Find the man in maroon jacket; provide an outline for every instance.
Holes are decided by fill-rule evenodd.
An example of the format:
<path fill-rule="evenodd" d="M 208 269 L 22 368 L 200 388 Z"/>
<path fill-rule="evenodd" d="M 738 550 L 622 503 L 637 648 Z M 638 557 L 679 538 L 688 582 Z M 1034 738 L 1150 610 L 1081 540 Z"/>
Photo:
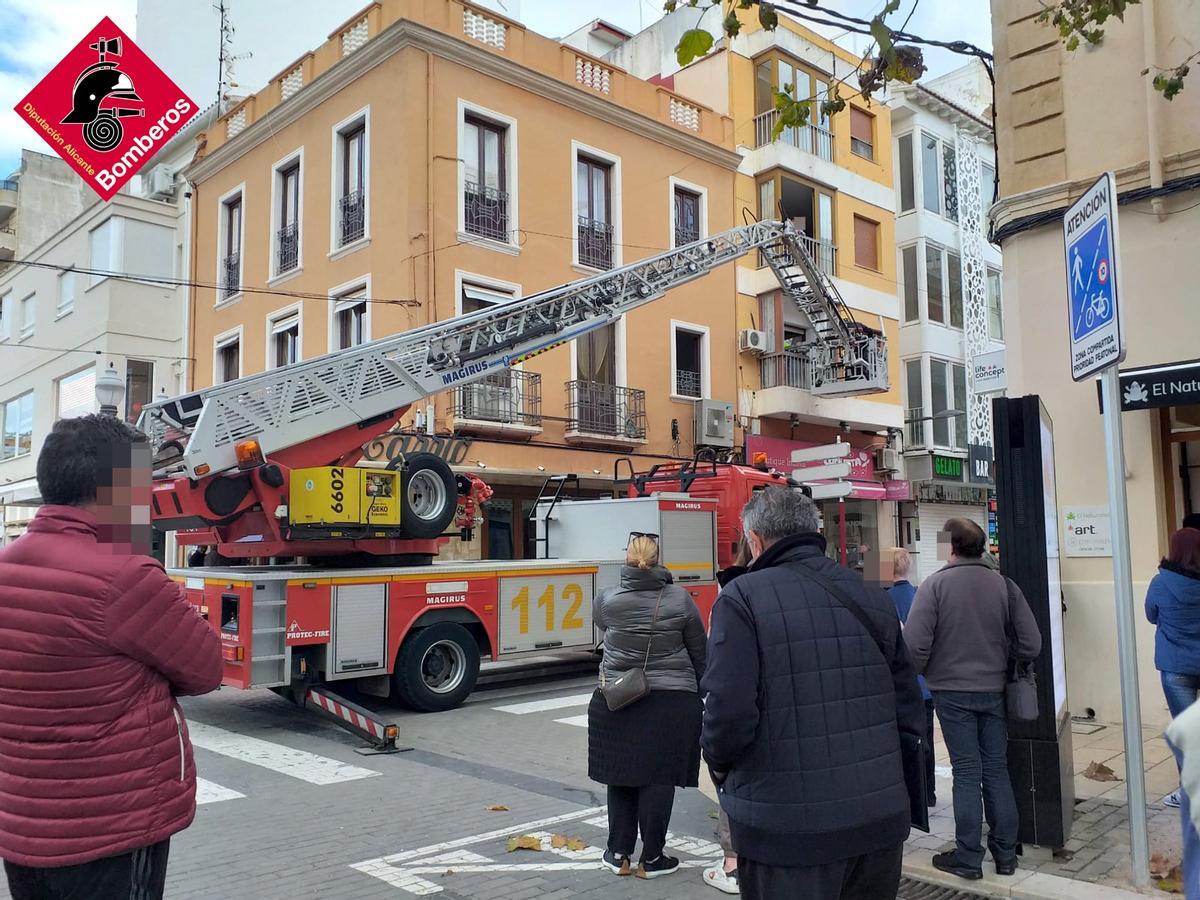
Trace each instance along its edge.
<path fill-rule="evenodd" d="M 57 422 L 45 442 L 37 461 L 37 479 L 44 503 L 24 536 L 0 550 L 0 850 L 13 900 L 60 900 L 67 897 L 110 898 L 162 898 L 170 836 L 189 826 L 195 814 L 195 770 L 186 726 L 175 696 L 202 694 L 219 687 L 222 666 L 219 639 L 154 559 L 147 557 L 151 471 L 146 436 L 115 418 L 95 415 Z"/>

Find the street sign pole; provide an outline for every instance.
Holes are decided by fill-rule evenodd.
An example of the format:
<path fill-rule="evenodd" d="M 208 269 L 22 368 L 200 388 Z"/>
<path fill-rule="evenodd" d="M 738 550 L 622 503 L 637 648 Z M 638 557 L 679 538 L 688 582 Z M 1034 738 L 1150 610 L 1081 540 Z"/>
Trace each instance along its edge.
<path fill-rule="evenodd" d="M 1119 365 L 1126 353 L 1121 300 L 1116 180 L 1113 172 L 1106 172 L 1064 212 L 1063 226 L 1068 302 L 1071 374 L 1075 381 L 1084 381 L 1101 372 L 1105 442 L 1112 541 L 1113 577 L 1118 645 L 1118 657 L 1122 703 L 1131 853 L 1131 877 L 1137 887 L 1149 885 L 1149 856 L 1145 781 L 1125 469 L 1121 416 L 1122 412 Z"/>
<path fill-rule="evenodd" d="M 1141 720 L 1130 546 L 1118 366 L 1111 366 L 1102 373 L 1105 444 L 1107 462 L 1120 681 L 1123 714 L 1127 788 L 1130 830 L 1132 880 L 1137 887 L 1147 887 L 1150 881 L 1147 814 L 1142 725 Z"/>

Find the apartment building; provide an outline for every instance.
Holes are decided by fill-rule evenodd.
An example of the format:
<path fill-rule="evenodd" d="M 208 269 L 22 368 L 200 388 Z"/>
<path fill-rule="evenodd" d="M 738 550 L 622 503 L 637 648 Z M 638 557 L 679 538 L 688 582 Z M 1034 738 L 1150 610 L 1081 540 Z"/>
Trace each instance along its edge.
<path fill-rule="evenodd" d="M 794 97 L 825 99 L 833 82 L 848 78 L 853 86 L 859 59 L 780 11 L 776 30 L 762 30 L 754 10 L 736 12 L 743 28 L 734 39 L 727 38 L 722 23 L 725 12 L 719 5 L 698 16 L 696 8 L 681 8 L 614 49 L 605 58 L 732 118 L 740 162 L 735 182 L 734 217 L 785 218 L 797 226 L 811 258 L 855 319 L 881 332 L 892 350 L 877 375 L 877 392 L 853 396 L 824 394 L 813 382 L 813 364 L 822 326 L 781 294 L 777 279 L 762 257 L 742 260 L 737 272 L 740 345 L 754 349 L 738 356 L 739 413 L 750 427 L 744 443 L 749 461 L 764 455 L 770 465 L 789 471 L 792 450 L 846 439 L 853 445 L 853 493 L 843 503 L 825 502 L 825 523 L 831 546 L 839 545 L 844 516 L 848 562 L 858 563 L 862 549 L 892 546 L 897 539 L 896 503 L 910 496 L 894 452 L 903 423 L 899 356 L 894 350 L 899 338 L 892 128 L 888 108 L 880 101 L 867 105 L 850 86 L 840 92 L 850 100 L 847 109 L 828 118 L 816 110 L 807 126 L 776 131 L 775 93 L 788 90 Z M 674 53 L 681 33 L 699 26 L 714 35 L 714 47 L 706 57 L 680 69 Z"/>
<path fill-rule="evenodd" d="M 68 164 L 57 157 L 26 149 L 22 151 L 20 167 L 6 178 L 0 180 L 0 273 L 15 259 L 22 258 L 26 252 L 40 244 L 63 224 L 75 216 L 95 198 Z"/>
<path fill-rule="evenodd" d="M 1059 567 L 1064 600 L 1065 660 L 1071 711 L 1091 708 L 1102 722 L 1121 719 L 1111 547 L 1080 547 L 1066 529 L 1073 517 L 1085 516 L 1103 532 L 1107 517 L 1107 472 L 1096 382 L 1072 381 L 1062 219 L 1064 211 L 1106 170 L 1116 174 L 1120 248 L 1115 265 L 1120 285 L 1128 353 L 1123 368 L 1122 412 L 1135 606 L 1139 603 L 1185 513 L 1200 510 L 1195 464 L 1200 457 L 1200 367 L 1196 362 L 1195 246 L 1200 227 L 1200 87 L 1194 69 L 1183 92 L 1168 102 L 1150 83 L 1159 66 L 1176 66 L 1200 49 L 1200 18 L 1190 0 L 1156 0 L 1129 7 L 1123 21 L 1107 20 L 1100 47 L 1067 52 L 1055 33 L 1035 20 L 1042 7 L 1036 0 L 992 0 L 1001 194 L 990 215 L 1004 256 L 1003 285 L 1011 396 L 1038 393 L 1053 423 L 1058 520 L 1050 541 L 1051 564 Z M 1153 628 L 1138 614 L 1137 646 L 1143 722 L 1158 727 L 1169 719 L 1153 663 Z"/>
<path fill-rule="evenodd" d="M 192 387 L 223 382 L 497 304 L 646 257 L 733 225 L 736 168 L 732 121 L 705 105 L 638 78 L 584 51 L 538 36 L 511 19 L 458 0 L 382 0 L 352 17 L 320 46 L 284 68 L 265 89 L 231 109 L 207 134 L 203 155 L 189 170 L 195 239 L 192 278 L 217 288 L 196 290 L 184 354 L 194 359 Z M 534 531 L 525 520 L 547 474 L 577 473 L 585 494 L 610 490 L 616 459 L 631 455 L 638 466 L 693 454 L 696 400 L 737 401 L 739 379 L 737 273 L 728 265 L 597 331 L 476 384 L 435 397 L 409 414 L 400 430 L 366 447 L 367 459 L 383 462 L 423 448 L 485 478 L 497 491 L 475 542 L 450 548 L 464 557 L 519 558 L 534 556 Z"/>
<path fill-rule="evenodd" d="M 972 381 L 972 359 L 1005 348 L 1000 249 L 987 239 L 987 213 L 994 199 L 995 170 L 993 133 L 984 113 L 991 94 L 983 64 L 975 61 L 935 80 L 894 88 L 890 101 L 896 178 L 896 235 L 901 304 L 900 354 L 905 414 L 905 471 L 913 487 L 913 500 L 900 505 L 901 543 L 914 554 L 915 574 L 920 579 L 944 565 L 937 555 L 937 535 L 949 517 L 969 517 L 996 536 L 989 477 L 976 475 L 969 453 L 986 462 L 991 457 L 990 395 L 979 396 Z"/>

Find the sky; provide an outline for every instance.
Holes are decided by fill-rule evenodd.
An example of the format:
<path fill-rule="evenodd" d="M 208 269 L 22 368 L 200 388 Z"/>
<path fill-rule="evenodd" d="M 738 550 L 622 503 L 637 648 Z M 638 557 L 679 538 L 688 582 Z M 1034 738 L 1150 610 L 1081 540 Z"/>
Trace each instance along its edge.
<path fill-rule="evenodd" d="M 98 19 L 101 12 L 110 16 L 125 32 L 136 37 L 136 0 L 0 0 L 0 178 L 19 167 L 21 147 L 50 153 L 50 149 L 32 128 L 12 111 L 29 90 L 67 52 Z M 495 0 L 487 3 L 505 11 L 535 31 L 557 39 L 598 16 L 632 33 L 655 22 L 662 14 L 662 0 Z M 990 50 L 991 42 L 989 0 L 904 0 L 894 21 L 901 22 L 917 3 L 908 31 L 935 39 L 962 39 Z M 925 48 L 930 78 L 961 65 L 966 60 L 947 51 Z M 842 12 L 865 18 L 882 8 L 884 0 L 830 0 Z M 275 3 L 286 9 L 286 0 L 230 0 L 234 3 Z M 312 47 L 321 43 L 327 34 L 313 34 Z M 169 60 L 157 62 L 170 74 Z M 199 4 L 208 0 L 185 0 Z M 842 39 L 848 46 L 853 37 Z"/>

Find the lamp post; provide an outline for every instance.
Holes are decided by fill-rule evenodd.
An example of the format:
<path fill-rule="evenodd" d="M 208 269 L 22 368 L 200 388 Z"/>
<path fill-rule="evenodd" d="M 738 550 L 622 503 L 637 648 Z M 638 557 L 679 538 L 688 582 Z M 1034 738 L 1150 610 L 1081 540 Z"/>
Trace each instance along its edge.
<path fill-rule="evenodd" d="M 118 417 L 118 412 L 125 390 L 125 382 L 116 371 L 114 365 L 110 362 L 109 367 L 96 378 L 95 392 L 99 407 L 100 414 L 114 417 Z"/>

